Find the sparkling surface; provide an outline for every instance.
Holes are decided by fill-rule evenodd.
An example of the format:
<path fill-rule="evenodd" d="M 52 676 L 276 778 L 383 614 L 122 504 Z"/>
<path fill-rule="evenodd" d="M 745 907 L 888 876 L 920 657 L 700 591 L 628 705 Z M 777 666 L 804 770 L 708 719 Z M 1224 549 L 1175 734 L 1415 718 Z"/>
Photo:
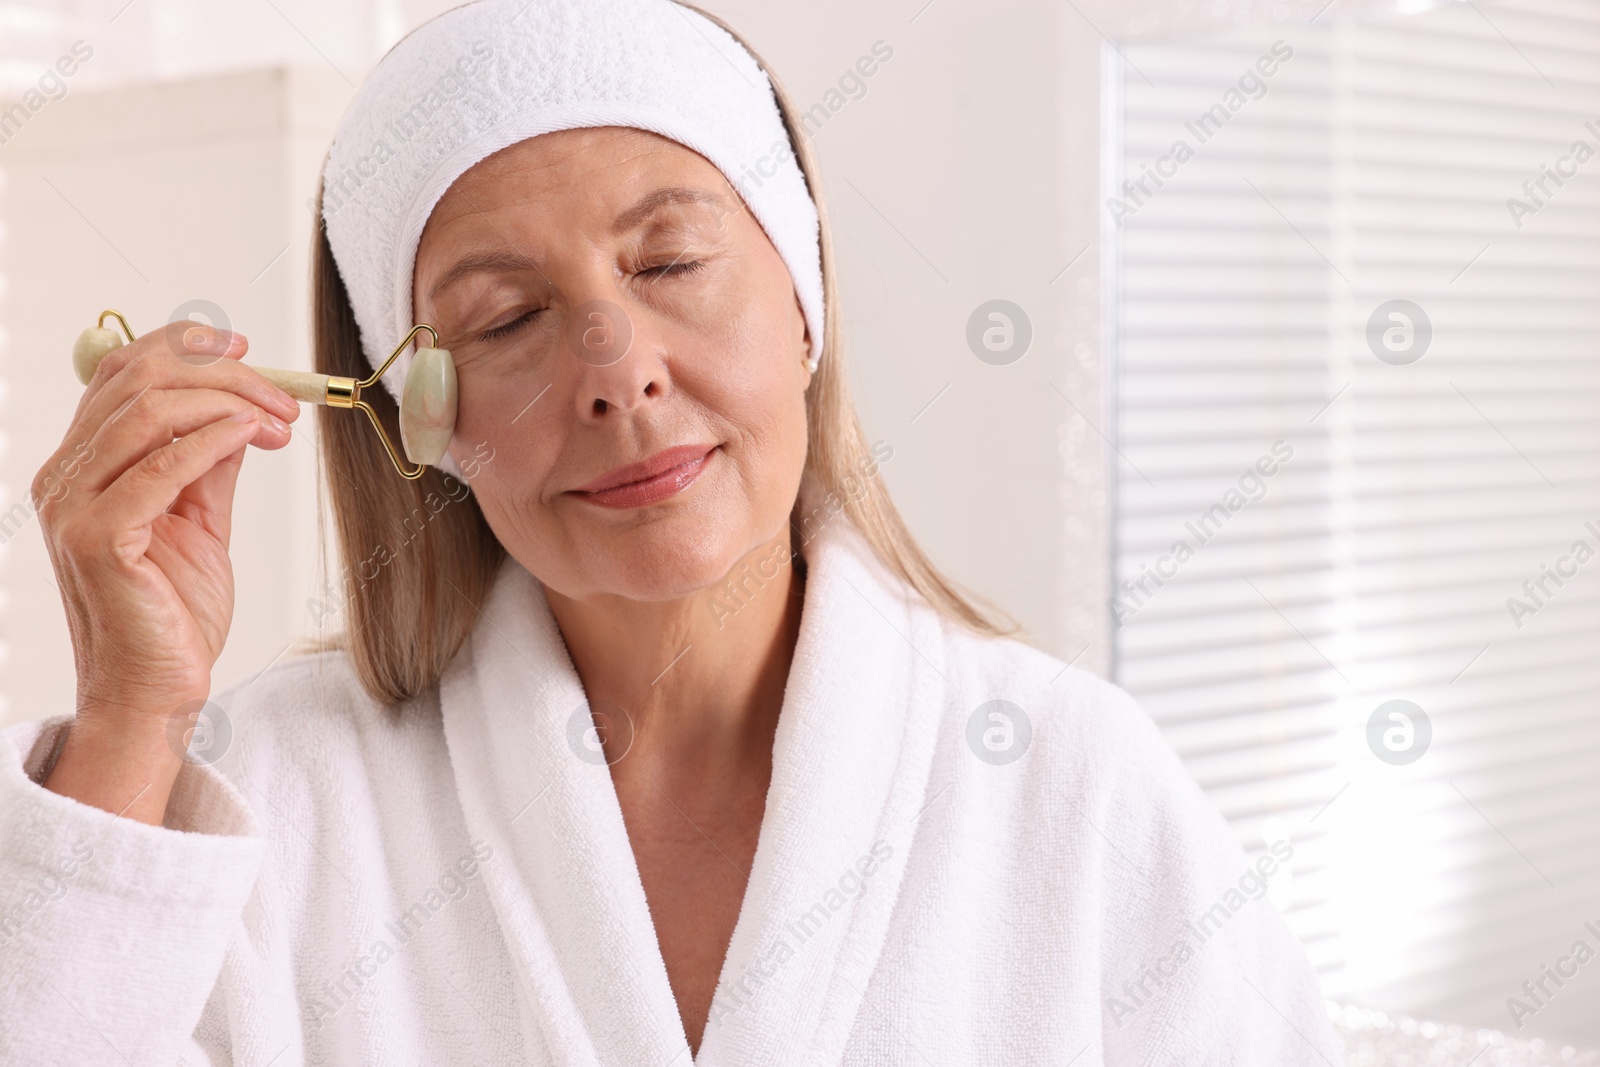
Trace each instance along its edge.
<path fill-rule="evenodd" d="M 1343 1044 L 1347 1067 L 1541 1067 L 1548 1065 L 1600 1065 L 1600 1050 L 1580 1050 L 1537 1039 L 1515 1038 L 1501 1031 L 1428 1021 L 1330 1002 L 1327 1011 Z"/>

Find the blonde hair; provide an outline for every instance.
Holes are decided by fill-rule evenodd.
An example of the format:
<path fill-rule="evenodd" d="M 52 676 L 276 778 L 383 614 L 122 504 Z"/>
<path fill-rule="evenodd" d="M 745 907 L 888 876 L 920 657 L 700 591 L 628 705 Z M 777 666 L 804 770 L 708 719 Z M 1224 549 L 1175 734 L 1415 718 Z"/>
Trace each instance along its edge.
<path fill-rule="evenodd" d="M 316 411 L 323 444 L 320 482 L 337 525 L 346 624 L 343 631 L 310 640 L 306 650 L 345 649 L 364 688 L 381 703 L 400 703 L 434 685 L 478 620 L 479 610 L 506 553 L 465 485 L 432 466 L 416 481 L 401 480 L 365 418 L 323 406 Z M 825 354 L 807 390 L 808 449 L 803 477 L 825 494 L 829 512 L 845 514 L 886 567 L 905 581 L 938 613 L 981 635 L 1004 636 L 1020 631 L 1011 617 L 957 586 L 937 569 L 910 533 L 877 473 L 876 459 L 863 434 L 846 382 L 833 255 L 817 166 L 786 92 L 759 55 L 727 23 L 691 4 L 683 4 L 730 32 L 768 73 L 785 127 L 819 214 L 825 314 Z M 312 254 L 313 338 L 316 370 L 326 374 L 362 378 L 370 374 L 350 301 L 321 226 L 314 233 Z M 399 441 L 397 404 L 386 389 L 364 391 L 393 441 Z M 817 511 L 801 517 L 798 500 L 791 521 L 792 535 L 804 542 Z M 397 554 L 387 547 L 398 531 L 405 531 L 406 543 Z"/>

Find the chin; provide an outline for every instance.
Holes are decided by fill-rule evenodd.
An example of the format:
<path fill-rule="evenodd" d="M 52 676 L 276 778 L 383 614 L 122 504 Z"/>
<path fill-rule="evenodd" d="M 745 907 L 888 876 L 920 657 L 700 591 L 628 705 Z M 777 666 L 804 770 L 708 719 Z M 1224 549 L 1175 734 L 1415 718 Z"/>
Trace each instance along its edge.
<path fill-rule="evenodd" d="M 602 587 L 604 592 L 641 601 L 664 601 L 686 597 L 721 582 L 750 549 L 752 538 L 735 536 L 744 523 L 729 524 L 725 516 L 708 516 L 686 511 L 649 523 L 596 543 L 609 542 L 604 561 L 591 558 L 589 570 L 593 575 L 605 574 L 609 580 Z"/>

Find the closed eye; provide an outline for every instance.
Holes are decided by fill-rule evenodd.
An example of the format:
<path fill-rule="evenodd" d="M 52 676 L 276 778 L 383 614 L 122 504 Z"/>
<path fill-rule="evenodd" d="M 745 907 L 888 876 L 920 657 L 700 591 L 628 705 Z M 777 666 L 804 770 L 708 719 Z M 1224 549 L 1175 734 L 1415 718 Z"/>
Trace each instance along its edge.
<path fill-rule="evenodd" d="M 497 340 L 510 335 L 532 320 L 542 309 L 534 309 L 503 325 L 484 332 L 480 337 L 480 341 L 490 341 Z"/>
<path fill-rule="evenodd" d="M 706 266 L 704 261 L 675 262 L 649 268 L 638 272 L 641 276 L 660 277 L 686 275 L 698 272 Z M 534 309 L 505 324 L 487 331 L 480 335 L 480 340 L 486 342 L 498 340 L 511 335 L 530 322 L 542 309 Z"/>
<path fill-rule="evenodd" d="M 673 261 L 675 262 L 659 266 L 648 268 L 639 272 L 641 276 L 661 277 L 667 276 L 691 274 L 703 269 L 705 265 L 705 261 L 689 261 L 683 262 Z"/>

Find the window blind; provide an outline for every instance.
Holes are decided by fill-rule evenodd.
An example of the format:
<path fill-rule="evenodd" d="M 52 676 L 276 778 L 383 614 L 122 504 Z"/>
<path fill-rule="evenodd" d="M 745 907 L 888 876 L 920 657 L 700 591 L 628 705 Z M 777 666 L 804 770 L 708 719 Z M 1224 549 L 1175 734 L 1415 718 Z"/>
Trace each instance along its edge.
<path fill-rule="evenodd" d="M 1197 41 L 1135 44 L 1106 54 L 1112 158 L 1104 189 L 1113 265 L 1115 498 L 1115 677 L 1148 709 L 1249 850 L 1283 836 L 1295 846 L 1292 876 L 1272 893 L 1335 997 L 1440 1018 L 1600 1044 L 1593 994 L 1548 984 L 1536 1007 L 1522 985 L 1600 924 L 1600 369 L 1600 4 L 1592 0 L 1517 0 L 1342 22 L 1335 6 L 1309 25 L 1284 23 Z M 1422 710 L 1409 725 L 1427 746 L 1396 754 L 1381 738 L 1404 721 L 1373 715 L 1396 699 Z"/>

